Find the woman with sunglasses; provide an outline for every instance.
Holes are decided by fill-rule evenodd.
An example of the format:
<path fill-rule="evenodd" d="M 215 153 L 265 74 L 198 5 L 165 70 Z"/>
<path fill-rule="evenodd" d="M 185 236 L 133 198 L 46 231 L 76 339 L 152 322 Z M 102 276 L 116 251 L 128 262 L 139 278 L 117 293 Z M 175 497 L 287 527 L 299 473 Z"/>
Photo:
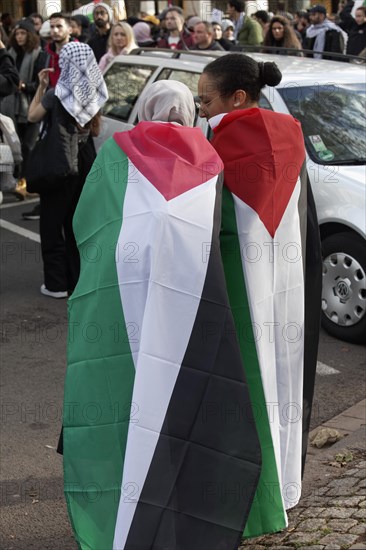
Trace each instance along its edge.
<path fill-rule="evenodd" d="M 302 465 L 305 457 L 315 374 L 321 302 L 321 260 L 319 235 L 314 203 L 306 175 L 304 140 L 300 123 L 291 116 L 258 107 L 261 90 L 266 86 L 277 86 L 283 77 L 275 63 L 259 63 L 244 54 L 226 54 L 208 64 L 201 75 L 198 86 L 200 116 L 206 118 L 213 131 L 212 144 L 224 162 L 224 179 L 221 232 L 221 252 L 224 264 L 226 282 L 262 452 L 262 469 L 258 487 L 244 533 L 247 538 L 281 530 L 287 526 L 286 510 L 298 504 L 301 492 Z"/>

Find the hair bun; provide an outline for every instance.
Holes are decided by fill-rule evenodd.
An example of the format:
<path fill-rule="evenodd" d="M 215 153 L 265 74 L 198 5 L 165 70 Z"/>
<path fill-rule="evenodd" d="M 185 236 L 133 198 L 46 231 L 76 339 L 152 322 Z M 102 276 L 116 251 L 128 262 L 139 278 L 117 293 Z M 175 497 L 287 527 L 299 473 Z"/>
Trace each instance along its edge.
<path fill-rule="evenodd" d="M 280 83 L 282 78 L 282 74 L 279 69 L 275 62 L 259 62 L 259 77 L 262 85 L 275 86 Z"/>

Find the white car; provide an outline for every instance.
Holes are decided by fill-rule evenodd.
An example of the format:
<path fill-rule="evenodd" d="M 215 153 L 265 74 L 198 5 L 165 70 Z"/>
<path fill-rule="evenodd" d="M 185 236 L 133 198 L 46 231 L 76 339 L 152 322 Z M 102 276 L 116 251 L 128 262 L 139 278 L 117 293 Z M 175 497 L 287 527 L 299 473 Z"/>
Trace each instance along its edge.
<path fill-rule="evenodd" d="M 323 259 L 322 324 L 329 333 L 339 338 L 356 343 L 364 343 L 366 334 L 366 219 L 365 210 L 366 186 L 365 182 L 366 150 L 366 92 L 364 67 L 349 63 L 278 55 L 246 53 L 258 61 L 275 61 L 283 74 L 282 82 L 275 88 L 264 87 L 260 101 L 260 107 L 291 114 L 301 122 L 307 151 L 307 166 L 316 204 L 322 241 Z M 103 126 L 101 134 L 97 140 L 97 147 L 114 132 L 129 129 L 137 122 L 137 102 L 142 90 L 156 80 L 172 79 L 184 82 L 196 96 L 199 77 L 205 65 L 219 55 L 226 55 L 227 52 L 203 53 L 146 50 L 115 58 L 104 74 L 110 97 L 103 110 Z M 209 137 L 209 129 L 206 120 L 197 117 L 196 124 Z"/>

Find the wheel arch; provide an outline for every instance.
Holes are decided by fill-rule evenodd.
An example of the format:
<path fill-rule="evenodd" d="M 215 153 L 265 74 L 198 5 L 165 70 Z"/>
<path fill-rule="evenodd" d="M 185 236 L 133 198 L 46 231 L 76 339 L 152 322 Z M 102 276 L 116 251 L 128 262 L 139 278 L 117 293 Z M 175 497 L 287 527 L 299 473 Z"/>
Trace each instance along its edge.
<path fill-rule="evenodd" d="M 321 241 L 330 236 L 340 233 L 349 233 L 359 237 L 359 239 L 364 240 L 363 235 L 356 231 L 352 228 L 343 224 L 334 222 L 327 222 L 329 223 L 324 223 L 320 225 L 320 231 Z"/>

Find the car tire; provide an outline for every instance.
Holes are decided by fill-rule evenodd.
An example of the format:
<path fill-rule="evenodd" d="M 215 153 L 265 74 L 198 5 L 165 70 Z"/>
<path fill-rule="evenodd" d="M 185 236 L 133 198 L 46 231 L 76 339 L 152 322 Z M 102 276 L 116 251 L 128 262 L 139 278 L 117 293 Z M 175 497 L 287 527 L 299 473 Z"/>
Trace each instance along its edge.
<path fill-rule="evenodd" d="M 366 328 L 366 251 L 365 242 L 357 235 L 353 233 L 339 233 L 327 237 L 322 241 L 323 261 L 322 317 L 322 325 L 328 333 L 337 338 L 350 342 L 360 344 L 365 342 Z"/>

